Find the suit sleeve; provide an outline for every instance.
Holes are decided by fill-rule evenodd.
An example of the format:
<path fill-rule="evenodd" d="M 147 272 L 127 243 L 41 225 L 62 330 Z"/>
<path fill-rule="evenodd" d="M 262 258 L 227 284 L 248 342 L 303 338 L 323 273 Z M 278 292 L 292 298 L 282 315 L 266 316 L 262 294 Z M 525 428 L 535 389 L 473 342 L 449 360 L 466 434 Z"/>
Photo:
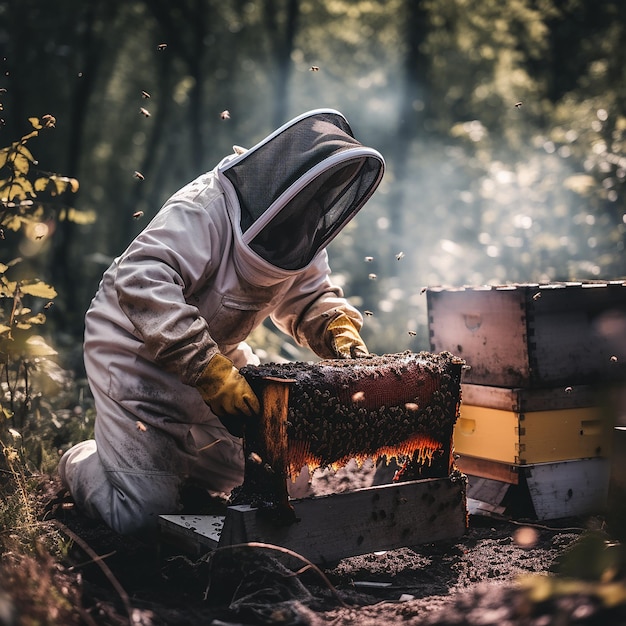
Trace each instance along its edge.
<path fill-rule="evenodd" d="M 183 201 L 173 203 L 161 211 L 150 224 L 132 243 L 120 259 L 115 278 L 115 286 L 120 307 L 131 322 L 153 360 L 166 370 L 178 375 L 184 383 L 193 385 L 208 362 L 218 351 L 216 343 L 209 334 L 207 323 L 187 298 L 209 280 L 212 272 L 212 254 L 219 250 L 218 230 L 205 208 Z"/>
<path fill-rule="evenodd" d="M 331 343 L 332 337 L 327 331 L 328 323 L 342 313 L 346 314 L 360 331 L 364 320 L 358 310 L 348 303 L 341 288 L 332 283 L 326 250 L 323 250 L 316 258 L 315 262 L 302 274 L 296 279 L 287 296 L 271 315 L 272 320 L 281 330 L 294 338 L 298 344 L 309 348 L 321 358 L 334 358 L 335 354 Z"/>

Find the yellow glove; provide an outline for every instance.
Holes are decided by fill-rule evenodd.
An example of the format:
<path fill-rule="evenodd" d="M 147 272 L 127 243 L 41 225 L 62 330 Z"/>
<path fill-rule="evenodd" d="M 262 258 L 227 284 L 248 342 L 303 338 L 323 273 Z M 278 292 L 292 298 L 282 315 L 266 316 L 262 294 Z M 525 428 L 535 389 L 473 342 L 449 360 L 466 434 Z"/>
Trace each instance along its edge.
<path fill-rule="evenodd" d="M 246 418 L 260 413 L 260 405 L 256 396 L 246 380 L 229 359 L 218 353 L 212 357 L 197 381 L 196 386 L 205 402 L 220 419 L 229 432 L 235 436 L 241 437 L 243 433 L 243 425 Z"/>
<path fill-rule="evenodd" d="M 329 323 L 326 330 L 331 334 L 331 344 L 337 358 L 357 358 L 365 356 L 369 354 L 368 350 L 352 320 L 347 315 L 342 313 Z"/>

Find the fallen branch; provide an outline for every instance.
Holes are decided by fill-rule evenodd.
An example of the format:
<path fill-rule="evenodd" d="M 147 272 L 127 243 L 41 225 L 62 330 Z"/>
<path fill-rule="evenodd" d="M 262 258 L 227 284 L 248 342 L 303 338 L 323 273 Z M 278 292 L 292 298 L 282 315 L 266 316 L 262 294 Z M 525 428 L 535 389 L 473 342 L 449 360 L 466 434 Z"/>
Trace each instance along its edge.
<path fill-rule="evenodd" d="M 295 558 L 305 563 L 305 567 L 301 568 L 295 575 L 302 573 L 310 568 L 317 573 L 332 594 L 343 608 L 351 608 L 341 597 L 336 589 L 322 571 L 315 564 L 305 557 L 294 551 L 285 547 L 273 544 L 261 542 L 248 542 L 246 543 L 234 544 L 226 546 L 217 547 L 211 554 L 224 550 L 249 547 L 265 549 L 277 551 Z M 205 600 L 208 589 L 205 592 Z"/>

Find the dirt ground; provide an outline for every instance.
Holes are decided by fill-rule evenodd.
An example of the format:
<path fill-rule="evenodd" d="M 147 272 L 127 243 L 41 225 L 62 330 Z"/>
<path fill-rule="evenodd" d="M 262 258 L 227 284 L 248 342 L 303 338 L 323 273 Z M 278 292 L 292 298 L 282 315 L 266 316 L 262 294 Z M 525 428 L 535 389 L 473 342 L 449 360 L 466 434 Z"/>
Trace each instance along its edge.
<path fill-rule="evenodd" d="M 456 539 L 347 558 L 322 571 L 295 572 L 284 567 L 270 550 L 235 549 L 194 558 L 159 547 L 159 543 L 148 537 L 120 537 L 97 522 L 86 519 L 73 506 L 57 506 L 52 517 L 61 533 L 74 539 L 67 562 L 58 565 L 59 573 L 74 588 L 82 623 L 103 625 L 138 624 L 147 626 L 205 624 L 215 626 L 259 624 L 310 625 L 315 626 L 437 624 L 484 626 L 594 624 L 626 624 L 626 616 L 620 556 L 607 566 L 606 547 L 620 544 L 607 542 L 601 517 L 579 518 L 540 523 L 470 515 L 468 533 Z M 371 485 L 371 468 L 359 471 L 349 467 L 337 473 L 315 473 L 312 488 L 319 494 Z M 50 494 L 58 485 L 51 479 L 47 490 Z"/>

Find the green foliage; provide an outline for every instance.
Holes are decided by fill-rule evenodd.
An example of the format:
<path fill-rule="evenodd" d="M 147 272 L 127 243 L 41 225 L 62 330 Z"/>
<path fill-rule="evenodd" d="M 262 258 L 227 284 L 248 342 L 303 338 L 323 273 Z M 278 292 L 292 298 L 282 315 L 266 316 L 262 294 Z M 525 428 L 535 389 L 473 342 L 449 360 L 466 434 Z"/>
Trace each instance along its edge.
<path fill-rule="evenodd" d="M 56 119 L 50 115 L 44 115 L 41 119 L 33 117 L 28 118 L 33 130 L 11 145 L 0 150 L 0 201 L 2 209 L 0 216 L 0 236 L 4 239 L 4 228 L 15 232 L 23 228 L 30 238 L 41 239 L 47 235 L 48 228 L 43 220 L 49 218 L 50 208 L 54 207 L 52 200 L 63 196 L 68 192 L 76 193 L 80 185 L 76 179 L 50 173 L 32 172 L 33 166 L 38 165 L 27 143 L 38 136 L 41 130 L 55 127 Z M 60 217 L 83 223 L 90 223 L 96 218 L 93 214 L 80 214 L 75 211 L 64 210 Z"/>
<path fill-rule="evenodd" d="M 54 395 L 57 401 L 68 391 L 71 381 L 70 375 L 49 359 L 58 353 L 39 332 L 45 323 L 47 310 L 54 304 L 57 292 L 53 286 L 37 278 L 28 277 L 29 271 L 21 269 L 22 259 L 17 258 L 0 264 L 0 444 L 4 451 L 4 459 L 0 458 L 0 467 L 5 466 L 10 475 L 17 475 L 15 468 L 18 457 L 26 465 L 38 468 L 57 463 L 49 448 L 54 439 L 54 430 L 60 430 L 62 425 L 55 422 L 55 413 L 47 394 Z M 68 219 L 69 213 L 62 200 L 65 195 L 77 191 L 79 182 L 72 178 L 33 171 L 37 163 L 28 145 L 45 128 L 54 128 L 56 121 L 51 115 L 30 119 L 32 131 L 0 151 L 0 232 L 4 240 L 4 229 L 18 233 L 31 240 L 47 238 L 49 228 L 45 220 L 50 220 L 51 199 L 59 199 L 53 206 L 64 211 Z"/>

